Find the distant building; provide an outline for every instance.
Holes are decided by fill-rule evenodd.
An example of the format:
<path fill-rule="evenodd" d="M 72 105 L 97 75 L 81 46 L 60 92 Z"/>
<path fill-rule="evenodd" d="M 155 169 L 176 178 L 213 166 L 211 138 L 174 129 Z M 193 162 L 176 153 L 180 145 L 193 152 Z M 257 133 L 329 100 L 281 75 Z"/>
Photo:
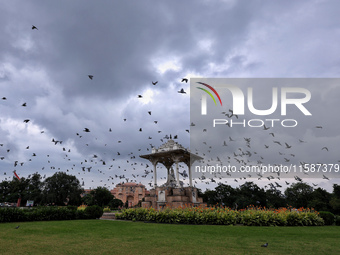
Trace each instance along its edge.
<path fill-rule="evenodd" d="M 89 189 L 84 189 L 84 191 L 81 195 L 81 197 L 84 197 L 85 195 L 90 194 L 90 192 L 93 190 Z"/>
<path fill-rule="evenodd" d="M 132 207 L 137 205 L 140 200 L 141 202 L 143 198 L 147 195 L 149 195 L 149 191 L 147 191 L 144 185 L 140 183 L 139 184 L 130 182 L 126 183 L 121 183 L 117 184 L 115 188 L 111 190 L 111 194 L 116 198 L 121 200 L 124 204 L 128 201 L 128 207 Z"/>

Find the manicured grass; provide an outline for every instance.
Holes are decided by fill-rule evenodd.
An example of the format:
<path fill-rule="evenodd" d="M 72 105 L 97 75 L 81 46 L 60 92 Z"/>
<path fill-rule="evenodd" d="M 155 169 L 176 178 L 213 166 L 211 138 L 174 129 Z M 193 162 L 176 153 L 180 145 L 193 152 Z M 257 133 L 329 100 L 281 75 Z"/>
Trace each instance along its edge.
<path fill-rule="evenodd" d="M 257 227 L 235 226 L 191 225 L 178 225 L 120 221 L 100 220 L 76 220 L 72 221 L 54 221 L 7 223 L 0 224 L 0 254 L 125 254 L 248 254 L 340 254 L 340 227 L 336 226 L 310 227 Z M 266 242 L 270 243 L 268 248 L 259 247 Z M 14 228 L 20 224 L 19 230 Z"/>

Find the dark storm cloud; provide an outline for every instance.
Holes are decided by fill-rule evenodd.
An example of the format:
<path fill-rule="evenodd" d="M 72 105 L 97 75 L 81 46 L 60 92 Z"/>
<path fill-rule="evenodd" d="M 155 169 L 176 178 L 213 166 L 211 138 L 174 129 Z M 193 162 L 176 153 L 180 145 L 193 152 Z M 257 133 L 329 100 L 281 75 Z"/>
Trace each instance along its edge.
<path fill-rule="evenodd" d="M 14 158 L 21 158 L 30 164 L 23 170 L 27 173 L 44 168 L 54 172 L 53 166 L 86 177 L 81 170 L 83 160 L 97 154 L 99 159 L 111 160 L 107 165 L 115 165 L 109 170 L 100 161 L 86 162 L 107 171 L 124 171 L 117 167 L 124 160 L 131 160 L 131 151 L 136 156 L 148 153 L 151 145 L 159 147 L 165 135 L 178 135 L 180 144 L 189 147 L 189 135 L 185 130 L 189 128 L 189 85 L 181 82 L 182 77 L 204 76 L 212 77 L 338 77 L 339 60 L 338 29 L 339 18 L 336 12 L 340 3 L 333 1 L 265 1 L 186 1 L 182 2 L 156 1 L 80 1 L 4 1 L 0 8 L 0 33 L 0 98 L 7 97 L 0 101 L 1 142 L 16 149 L 14 153 L 0 162 L 2 170 L 12 165 Z M 29 161 L 32 151 L 25 151 L 27 144 L 32 144 L 44 154 Z M 329 98 L 326 103 L 331 105 L 339 91 L 336 87 L 322 93 Z M 62 147 L 70 148 L 72 152 L 66 157 Z M 56 145 L 51 142 L 52 138 L 64 142 Z M 188 94 L 177 93 L 182 87 Z M 330 129 L 331 134 L 336 135 L 336 128 Z M 101 173 L 97 179 L 105 182 Z M 23 124 L 23 119 L 30 119 L 29 123 Z M 85 127 L 90 129 L 89 134 L 83 131 Z M 52 159 L 47 163 L 47 153 Z M 33 24 L 39 30 L 31 30 Z M 151 81 L 159 81 L 155 87 Z M 136 98 L 140 93 L 144 99 Z M 88 75 L 93 75 L 93 80 L 89 79 Z M 27 107 L 21 106 L 26 101 Z"/>

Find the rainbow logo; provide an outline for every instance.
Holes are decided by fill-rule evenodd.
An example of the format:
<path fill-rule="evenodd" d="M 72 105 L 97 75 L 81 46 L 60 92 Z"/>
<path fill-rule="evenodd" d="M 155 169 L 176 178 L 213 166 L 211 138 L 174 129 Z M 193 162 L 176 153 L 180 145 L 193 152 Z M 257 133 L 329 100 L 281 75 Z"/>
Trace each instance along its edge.
<path fill-rule="evenodd" d="M 214 93 L 217 97 L 218 98 L 221 105 L 222 107 L 222 102 L 220 97 L 216 90 L 211 86 L 205 83 L 200 82 L 196 82 L 207 87 L 212 91 L 214 92 Z M 206 93 L 210 95 L 213 100 L 215 104 L 216 105 L 217 105 L 216 101 L 214 97 L 211 92 L 210 92 L 206 89 L 199 87 L 197 87 L 197 88 L 202 90 L 206 92 Z"/>

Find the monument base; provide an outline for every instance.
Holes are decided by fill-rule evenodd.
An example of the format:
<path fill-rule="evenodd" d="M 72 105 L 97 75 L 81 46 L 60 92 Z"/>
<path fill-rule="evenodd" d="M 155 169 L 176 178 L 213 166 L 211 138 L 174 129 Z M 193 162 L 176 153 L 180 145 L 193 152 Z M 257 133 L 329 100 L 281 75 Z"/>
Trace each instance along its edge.
<path fill-rule="evenodd" d="M 153 207 L 151 208 L 161 209 L 165 207 L 175 208 L 184 207 L 196 207 L 201 205 L 206 206 L 202 198 L 198 197 L 198 192 L 197 188 L 189 187 L 182 188 L 166 187 L 158 187 L 150 190 L 150 195 L 145 197 L 145 201 L 142 202 L 142 208 L 148 208 Z"/>

